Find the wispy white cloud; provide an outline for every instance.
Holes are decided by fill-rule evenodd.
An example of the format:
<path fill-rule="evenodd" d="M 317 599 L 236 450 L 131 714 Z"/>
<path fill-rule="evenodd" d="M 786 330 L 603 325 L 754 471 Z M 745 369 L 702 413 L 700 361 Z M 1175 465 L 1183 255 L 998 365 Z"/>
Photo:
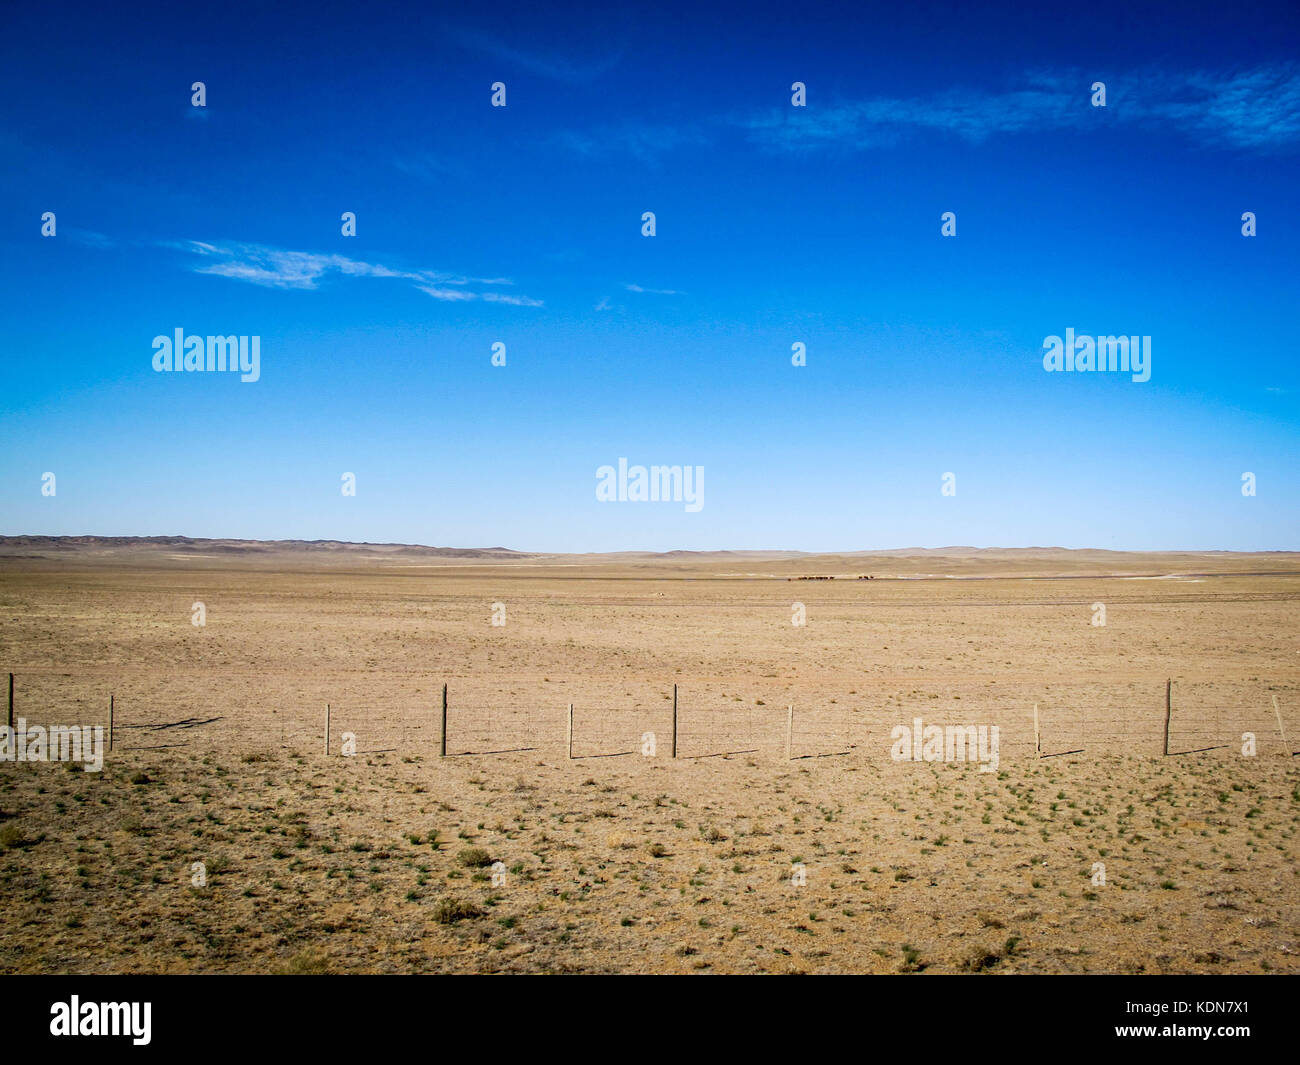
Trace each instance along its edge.
<path fill-rule="evenodd" d="M 625 291 L 636 293 L 659 295 L 684 295 L 685 293 L 675 290 L 647 288 L 636 284 L 624 284 Z"/>
<path fill-rule="evenodd" d="M 113 239 L 99 232 L 72 227 L 62 227 L 58 232 L 72 242 L 88 248 L 103 250 L 115 247 L 117 243 Z"/>
<path fill-rule="evenodd" d="M 886 147 L 923 133 L 954 136 L 975 144 L 1010 134 L 1095 129 L 1100 116 L 1090 103 L 1092 82 L 1099 79 L 1107 84 L 1106 118 L 1126 127 L 1179 134 L 1204 147 L 1257 151 L 1300 150 L 1300 63 L 1281 63 L 1233 71 L 1176 73 L 1153 68 L 1116 75 L 1082 70 L 1027 72 L 1018 83 L 999 90 L 948 88 L 913 97 L 879 97 L 809 105 L 806 109 L 780 106 L 762 112 L 672 123 L 625 123 L 586 130 L 563 129 L 554 135 L 555 142 L 583 157 L 623 154 L 652 165 L 674 151 L 713 144 L 728 130 L 738 130 L 753 143 L 772 150 L 794 152 L 836 149 L 861 150 Z"/>
<path fill-rule="evenodd" d="M 476 298 L 476 294 L 465 290 L 440 288 L 435 286 L 417 285 L 418 289 L 436 299 L 444 301 L 468 301 Z"/>
<path fill-rule="evenodd" d="M 703 146 L 711 140 L 705 130 L 694 124 L 675 125 L 666 123 L 654 124 L 628 122 L 612 126 L 606 126 L 585 132 L 564 129 L 555 136 L 557 141 L 577 154 L 588 158 L 612 154 L 627 154 L 645 163 L 654 163 L 664 154 L 686 147 Z"/>
<path fill-rule="evenodd" d="M 549 79 L 573 85 L 589 84 L 613 69 L 622 60 L 623 48 L 619 47 L 588 62 L 574 62 L 565 57 L 536 50 L 526 50 L 512 46 L 500 38 L 477 30 L 447 24 L 446 31 L 449 37 L 464 48 L 486 54 L 509 65 Z"/>
<path fill-rule="evenodd" d="M 1148 88 L 1140 82 L 1124 94 L 1121 116 L 1148 123 L 1169 123 L 1209 146 L 1269 150 L 1296 146 L 1300 141 L 1300 64 L 1283 64 L 1258 67 L 1223 77 L 1201 72 L 1182 78 L 1153 74 Z"/>
<path fill-rule="evenodd" d="M 438 156 L 430 152 L 425 152 L 412 155 L 403 155 L 393 158 L 393 165 L 398 171 L 412 177 L 427 181 L 437 181 L 447 177 L 463 178 L 467 176 L 467 170 L 459 161 Z"/>
<path fill-rule="evenodd" d="M 354 278 L 396 279 L 410 283 L 421 292 L 443 301 L 480 301 L 532 307 L 543 306 L 542 301 L 528 297 L 495 291 L 494 287 L 511 286 L 514 282 L 504 278 L 477 278 L 424 269 L 409 270 L 356 260 L 342 255 L 293 251 L 255 244 L 239 243 L 218 244 L 198 241 L 186 241 L 167 245 L 197 256 L 199 261 L 193 266 L 194 272 L 233 279 L 272 288 L 310 290 L 318 289 L 322 281 L 332 275 Z"/>
<path fill-rule="evenodd" d="M 773 149 L 795 151 L 834 147 L 865 149 L 889 145 L 923 130 L 947 133 L 977 144 L 995 135 L 1092 127 L 1097 117 L 1089 101 L 1091 82 L 1099 79 L 1107 84 L 1107 111 L 1118 123 L 1179 133 L 1206 147 L 1277 151 L 1300 146 L 1300 64 L 1275 64 L 1237 72 L 1177 74 L 1155 70 L 1110 77 L 1077 71 L 1029 74 L 1020 86 L 1001 91 L 951 89 L 916 97 L 877 97 L 803 109 L 784 107 L 738 120 L 754 142 Z"/>
<path fill-rule="evenodd" d="M 444 301 L 465 301 L 480 300 L 484 302 L 498 303 L 515 306 L 537 307 L 544 306 L 542 301 L 528 297 L 490 291 L 486 292 L 477 292 L 460 289 L 449 289 L 436 286 L 416 285 L 418 289 L 436 299 Z"/>
<path fill-rule="evenodd" d="M 996 134 L 1018 132 L 1031 129 L 1062 128 L 1083 124 L 1088 98 L 1060 90 L 1037 88 L 997 94 L 963 92 L 955 89 L 917 99 L 877 98 L 806 110 L 775 110 L 742 123 L 756 142 L 773 148 L 802 149 L 830 146 L 873 148 L 895 143 L 906 133 L 927 129 L 951 133 L 976 143 Z"/>

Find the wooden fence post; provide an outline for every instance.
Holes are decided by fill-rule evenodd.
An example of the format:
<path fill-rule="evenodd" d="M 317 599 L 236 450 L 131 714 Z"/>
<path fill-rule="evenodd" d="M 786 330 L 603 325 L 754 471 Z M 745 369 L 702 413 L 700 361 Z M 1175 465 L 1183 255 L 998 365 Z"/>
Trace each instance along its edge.
<path fill-rule="evenodd" d="M 1287 744 L 1286 737 L 1278 701 L 1276 694 L 1272 694 L 1272 701 L 1284 750 L 1284 754 L 1290 755 L 1289 745 Z"/>
<path fill-rule="evenodd" d="M 114 744 L 114 728 L 115 706 L 115 697 L 111 692 L 110 697 L 110 706 L 108 724 L 108 750 L 112 752 Z"/>
<path fill-rule="evenodd" d="M 676 683 L 673 686 L 673 710 L 672 733 L 672 758 L 677 759 L 678 741 L 678 689 Z"/>
<path fill-rule="evenodd" d="M 786 761 L 790 760 L 791 756 L 793 721 L 794 708 L 792 704 L 788 708 L 785 753 Z"/>
<path fill-rule="evenodd" d="M 573 737 L 574 715 L 574 705 L 568 703 L 567 726 L 567 741 L 568 757 L 571 761 L 573 757 Z"/>
<path fill-rule="evenodd" d="M 327 704 L 325 719 L 324 746 L 324 753 L 329 756 L 330 750 L 330 725 L 331 711 L 330 704 Z"/>
<path fill-rule="evenodd" d="M 8 711 L 7 720 L 8 726 L 12 729 L 14 722 L 14 675 L 11 671 L 8 675 Z"/>
<path fill-rule="evenodd" d="M 441 717 L 440 740 L 440 757 L 446 757 L 447 749 L 447 743 L 446 739 L 447 731 L 447 721 L 448 689 L 447 684 L 444 684 L 442 690 Z"/>
<path fill-rule="evenodd" d="M 1169 754 L 1169 725 L 1170 719 L 1174 717 L 1174 700 L 1173 696 L 1174 684 L 1174 680 L 1165 680 L 1165 754 Z"/>
<path fill-rule="evenodd" d="M 1035 702 L 1033 714 L 1036 757 L 1042 758 L 1039 712 L 1039 706 Z"/>

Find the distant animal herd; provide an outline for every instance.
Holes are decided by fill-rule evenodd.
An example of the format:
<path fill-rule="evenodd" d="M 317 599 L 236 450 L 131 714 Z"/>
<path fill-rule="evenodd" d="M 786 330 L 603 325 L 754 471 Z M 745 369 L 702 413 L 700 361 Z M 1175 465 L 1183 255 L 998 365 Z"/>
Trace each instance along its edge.
<path fill-rule="evenodd" d="M 836 576 L 799 576 L 787 578 L 788 581 L 828 580 L 835 580 Z M 869 575 L 860 575 L 855 579 L 860 580 L 870 580 L 874 578 Z"/>

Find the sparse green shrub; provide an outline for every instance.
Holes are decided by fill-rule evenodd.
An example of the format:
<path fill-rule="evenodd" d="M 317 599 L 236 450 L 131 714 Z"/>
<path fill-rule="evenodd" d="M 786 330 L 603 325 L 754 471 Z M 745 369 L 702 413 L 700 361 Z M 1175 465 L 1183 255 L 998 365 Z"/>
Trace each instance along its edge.
<path fill-rule="evenodd" d="M 441 924 L 452 924 L 460 920 L 481 917 L 484 911 L 480 907 L 473 903 L 457 897 L 445 897 L 438 902 L 434 909 L 434 919 Z"/>

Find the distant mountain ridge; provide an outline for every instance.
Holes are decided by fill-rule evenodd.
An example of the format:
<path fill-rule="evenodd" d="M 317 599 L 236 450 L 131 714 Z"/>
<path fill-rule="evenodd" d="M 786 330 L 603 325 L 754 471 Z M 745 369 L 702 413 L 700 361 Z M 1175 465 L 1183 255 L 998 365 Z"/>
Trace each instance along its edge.
<path fill-rule="evenodd" d="M 9 547 L 52 550 L 75 548 L 97 548 L 166 547 L 181 552 L 196 552 L 230 554 L 268 553 L 275 551 L 332 552 L 364 552 L 388 554 L 415 554 L 426 556 L 457 558 L 525 558 L 530 554 L 501 547 L 481 548 L 434 547 L 411 544 L 353 542 L 333 540 L 247 540 L 231 538 L 195 538 L 178 535 L 148 536 L 108 536 L 86 535 L 64 536 L 20 535 L 16 536 L 0 536 L 0 550 Z"/>
<path fill-rule="evenodd" d="M 586 552 L 531 552 L 501 547 L 441 547 L 418 544 L 357 542 L 335 540 L 200 538 L 181 535 L 129 536 L 76 535 L 58 536 L 25 534 L 0 537 L 0 556 L 17 557 L 20 550 L 58 552 L 83 551 L 118 552 L 134 549 L 169 549 L 172 554 L 251 556 L 298 552 L 317 555 L 379 555 L 389 557 L 504 560 L 552 559 L 579 559 L 689 561 L 801 560 L 805 559 L 928 558 L 956 560 L 1025 559 L 1049 557 L 1076 558 L 1083 556 L 1116 557 L 1139 555 L 1236 556 L 1296 554 L 1286 551 L 1233 552 L 1220 550 L 1174 549 L 1159 551 L 1129 551 L 1098 548 L 949 546 L 934 548 L 917 547 L 817 552 L 787 549 L 751 550 L 744 549 Z"/>

